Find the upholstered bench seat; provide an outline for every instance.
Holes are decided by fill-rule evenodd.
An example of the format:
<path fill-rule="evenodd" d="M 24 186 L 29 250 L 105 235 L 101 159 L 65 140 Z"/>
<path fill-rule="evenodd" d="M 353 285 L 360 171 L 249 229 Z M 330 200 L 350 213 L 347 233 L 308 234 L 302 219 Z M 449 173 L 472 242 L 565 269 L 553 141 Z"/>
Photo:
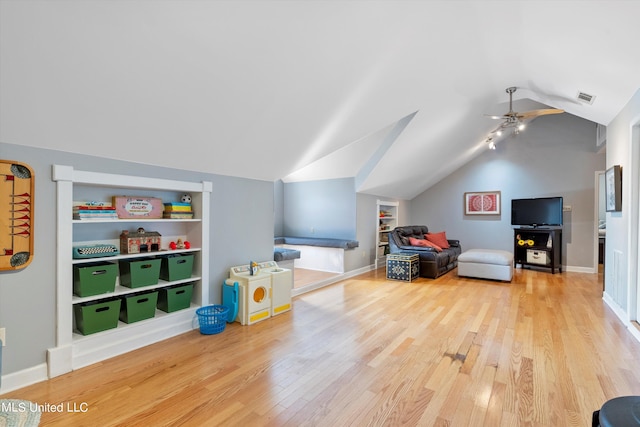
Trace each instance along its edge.
<path fill-rule="evenodd" d="M 301 252 L 299 250 L 283 248 L 284 247 L 274 247 L 274 261 L 278 262 L 298 259 L 301 255 Z"/>
<path fill-rule="evenodd" d="M 359 247 L 359 241 L 345 239 L 325 238 L 295 237 L 275 237 L 273 242 L 277 245 L 287 244 L 287 245 L 328 247 L 332 248 L 353 249 Z"/>
<path fill-rule="evenodd" d="M 507 251 L 487 249 L 471 249 L 461 254 L 458 258 L 458 275 L 461 276 L 504 281 L 511 281 L 513 276 L 513 254 Z"/>

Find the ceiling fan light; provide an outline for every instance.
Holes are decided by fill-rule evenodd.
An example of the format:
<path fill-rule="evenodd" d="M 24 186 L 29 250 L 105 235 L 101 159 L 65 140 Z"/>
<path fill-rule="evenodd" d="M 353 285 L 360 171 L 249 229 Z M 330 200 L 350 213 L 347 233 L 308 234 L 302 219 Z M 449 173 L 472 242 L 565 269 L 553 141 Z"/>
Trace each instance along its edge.
<path fill-rule="evenodd" d="M 495 133 L 499 136 L 502 136 L 502 130 L 499 130 Z"/>
<path fill-rule="evenodd" d="M 524 123 L 519 123 L 517 127 L 518 130 L 524 130 L 526 126 Z"/>

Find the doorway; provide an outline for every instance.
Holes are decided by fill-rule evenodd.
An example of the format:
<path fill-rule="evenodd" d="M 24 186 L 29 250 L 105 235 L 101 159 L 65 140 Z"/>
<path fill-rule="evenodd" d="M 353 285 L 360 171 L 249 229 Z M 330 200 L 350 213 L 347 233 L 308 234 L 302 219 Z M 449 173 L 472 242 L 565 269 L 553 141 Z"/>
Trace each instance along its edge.
<path fill-rule="evenodd" d="M 595 207 L 594 254 L 594 259 L 593 263 L 594 267 L 594 273 L 598 273 L 603 275 L 603 292 L 604 290 L 604 275 L 606 239 L 606 211 L 605 188 L 605 171 L 595 171 Z"/>

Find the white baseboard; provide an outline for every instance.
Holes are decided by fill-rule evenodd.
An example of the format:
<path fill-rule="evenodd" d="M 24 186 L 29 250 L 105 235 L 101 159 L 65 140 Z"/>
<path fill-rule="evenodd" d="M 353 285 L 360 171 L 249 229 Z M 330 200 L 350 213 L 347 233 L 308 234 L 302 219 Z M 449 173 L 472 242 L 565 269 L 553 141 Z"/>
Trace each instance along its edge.
<path fill-rule="evenodd" d="M 626 313 L 622 309 L 613 299 L 606 291 L 603 294 L 603 300 L 607 305 L 622 322 L 625 326 L 628 322 Z"/>
<path fill-rule="evenodd" d="M 353 270 L 327 279 L 299 288 L 294 288 L 291 293 L 292 297 L 294 297 L 305 293 L 310 292 L 346 279 L 371 271 L 375 269 L 375 265 L 372 264 L 368 266 Z"/>
<path fill-rule="evenodd" d="M 48 380 L 47 369 L 47 363 L 43 363 L 11 374 L 3 375 L 0 388 L 0 395 L 43 381 Z"/>
<path fill-rule="evenodd" d="M 47 356 L 48 374 L 49 378 L 53 378 L 71 371 L 73 366 L 73 349 L 71 345 L 67 345 L 48 349 Z"/>
<path fill-rule="evenodd" d="M 640 342 L 640 331 L 633 325 L 632 325 L 628 315 L 611 297 L 608 293 L 604 292 L 603 295 L 603 300 L 605 303 L 614 313 L 635 339 Z"/>
<path fill-rule="evenodd" d="M 598 268 L 576 266 L 566 266 L 562 265 L 561 267 L 563 272 L 590 273 L 588 274 L 598 273 Z M 531 265 L 531 267 L 544 269 L 550 271 L 549 267 L 545 266 L 537 266 Z"/>
<path fill-rule="evenodd" d="M 563 267 L 563 270 L 567 272 L 588 273 L 596 273 L 598 272 L 597 268 L 588 267 L 572 266 L 567 266 Z"/>
<path fill-rule="evenodd" d="M 640 331 L 634 326 L 630 324 L 629 323 L 628 329 L 632 336 L 639 342 L 640 342 Z"/>

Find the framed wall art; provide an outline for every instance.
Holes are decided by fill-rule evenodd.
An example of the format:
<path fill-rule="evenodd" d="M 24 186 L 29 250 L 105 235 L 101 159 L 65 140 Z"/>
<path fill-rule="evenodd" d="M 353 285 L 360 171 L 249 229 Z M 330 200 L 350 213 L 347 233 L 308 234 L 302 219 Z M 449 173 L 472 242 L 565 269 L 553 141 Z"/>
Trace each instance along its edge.
<path fill-rule="evenodd" d="M 34 216 L 34 173 L 30 165 L 10 160 L 0 160 L 0 201 L 3 211 L 0 217 L 0 270 L 15 270 L 25 268 L 32 261 L 34 248 L 33 232 Z"/>
<path fill-rule="evenodd" d="M 605 171 L 605 187 L 606 209 L 607 212 L 617 212 L 622 210 L 622 193 L 621 188 L 622 182 L 621 169 L 621 165 L 615 165 Z"/>
<path fill-rule="evenodd" d="M 465 215 L 501 215 L 501 202 L 500 191 L 492 191 L 490 192 L 468 192 L 464 193 L 464 203 Z"/>

